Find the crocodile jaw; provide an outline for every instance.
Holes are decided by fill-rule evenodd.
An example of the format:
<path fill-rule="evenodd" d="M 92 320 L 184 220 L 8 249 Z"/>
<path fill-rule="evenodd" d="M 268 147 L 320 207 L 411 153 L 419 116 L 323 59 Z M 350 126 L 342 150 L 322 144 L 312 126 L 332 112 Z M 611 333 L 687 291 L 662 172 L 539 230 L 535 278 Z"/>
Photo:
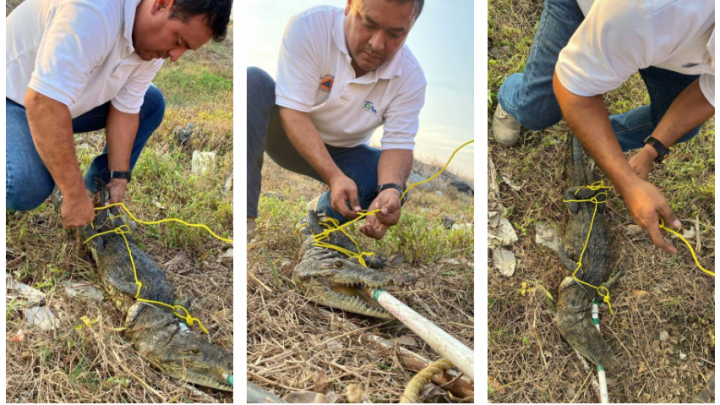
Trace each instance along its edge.
<path fill-rule="evenodd" d="M 142 357 L 153 364 L 168 376 L 211 388 L 233 392 L 233 387 L 227 381 L 227 377 L 233 373 L 233 354 L 220 347 L 209 343 L 206 337 L 192 333 L 186 325 L 182 323 L 169 311 L 163 308 L 156 308 L 140 302 L 131 307 L 128 316 L 128 324 L 131 328 L 130 333 L 134 339 L 133 345 Z"/>
<path fill-rule="evenodd" d="M 358 314 L 383 319 L 395 319 L 392 315 L 364 292 L 361 288 L 357 287 L 338 285 L 326 285 L 327 281 L 313 280 L 308 287 L 306 295 L 310 301 L 333 308 L 339 309 Z"/>
<path fill-rule="evenodd" d="M 619 362 L 613 354 L 611 349 L 593 323 L 591 313 L 592 300 L 595 296 L 589 294 L 571 277 L 566 277 L 560 285 L 558 296 L 556 320 L 562 335 L 571 346 L 587 359 L 608 369 L 618 366 Z M 587 287 L 591 291 L 595 291 Z"/>

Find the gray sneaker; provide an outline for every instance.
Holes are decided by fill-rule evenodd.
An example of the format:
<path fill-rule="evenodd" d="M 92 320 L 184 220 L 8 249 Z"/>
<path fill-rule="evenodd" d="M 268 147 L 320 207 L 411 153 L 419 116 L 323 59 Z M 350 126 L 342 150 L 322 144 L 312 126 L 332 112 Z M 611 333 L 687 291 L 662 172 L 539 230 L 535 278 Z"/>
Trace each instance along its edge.
<path fill-rule="evenodd" d="M 499 103 L 493 117 L 492 128 L 493 134 L 498 144 L 504 147 L 510 147 L 517 143 L 520 134 L 521 126 L 518 121 L 504 110 Z"/>

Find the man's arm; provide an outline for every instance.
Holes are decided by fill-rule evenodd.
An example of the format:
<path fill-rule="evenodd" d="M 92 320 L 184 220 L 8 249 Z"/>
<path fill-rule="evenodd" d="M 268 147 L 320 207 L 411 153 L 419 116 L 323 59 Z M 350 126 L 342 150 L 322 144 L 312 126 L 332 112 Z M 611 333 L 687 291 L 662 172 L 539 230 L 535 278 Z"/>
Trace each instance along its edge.
<path fill-rule="evenodd" d="M 332 208 L 345 217 L 353 219 L 357 217 L 356 211 L 361 210 L 358 198 L 357 186 L 353 180 L 346 176 L 333 161 L 311 119 L 310 114 L 283 107 L 279 107 L 281 122 L 290 141 L 303 158 L 312 166 L 330 187 Z M 352 209 L 348 207 L 348 200 Z"/>
<path fill-rule="evenodd" d="M 52 176 L 57 186 L 62 193 L 64 201 L 61 210 L 64 228 L 83 226 L 91 222 L 94 217 L 94 209 L 86 190 L 75 153 L 71 116 L 68 107 L 64 104 L 43 95 L 29 88 L 24 99 L 29 124 L 34 144 L 39 155 Z"/>
<path fill-rule="evenodd" d="M 715 109 L 702 92 L 699 78 L 679 94 L 661 120 L 652 135 L 667 147 L 671 146 L 686 133 L 711 118 L 715 114 Z M 655 158 L 657 157 L 657 151 L 650 145 L 645 145 L 638 153 L 631 158 L 629 162 L 631 166 L 642 179 L 646 180 Z"/>
<path fill-rule="evenodd" d="M 360 227 L 360 231 L 366 236 L 377 239 L 381 239 L 384 235 L 389 227 L 398 224 L 401 214 L 401 203 L 400 201 L 401 193 L 394 189 L 385 189 L 375 199 L 369 208 L 370 211 L 380 209 L 382 210 L 373 216 L 367 216 L 366 224 Z M 402 186 L 406 181 L 412 168 L 413 160 L 413 151 L 402 149 L 387 149 L 382 152 L 378 165 L 378 184 L 382 184 L 393 183 Z"/>
<path fill-rule="evenodd" d="M 111 103 L 106 125 L 106 137 L 108 152 L 108 160 L 109 170 L 114 171 L 130 171 L 130 160 L 132 149 L 139 125 L 139 113 L 132 114 L 118 111 Z M 123 179 L 111 179 L 108 185 L 109 192 L 111 197 L 109 203 L 114 203 L 121 202 L 127 189 L 127 180 Z"/>
<path fill-rule="evenodd" d="M 559 80 L 556 73 L 553 80 L 555 94 L 564 116 L 574 133 L 610 179 L 623 198 L 631 215 L 637 224 L 648 231 L 655 245 L 668 252 L 677 253 L 676 249 L 663 240 L 659 227 L 659 216 L 664 217 L 665 223 L 676 228 L 680 228 L 680 223 L 671 211 L 662 193 L 656 187 L 640 178 L 625 158 L 612 128 L 602 96 L 586 97 L 576 95 L 567 90 Z"/>

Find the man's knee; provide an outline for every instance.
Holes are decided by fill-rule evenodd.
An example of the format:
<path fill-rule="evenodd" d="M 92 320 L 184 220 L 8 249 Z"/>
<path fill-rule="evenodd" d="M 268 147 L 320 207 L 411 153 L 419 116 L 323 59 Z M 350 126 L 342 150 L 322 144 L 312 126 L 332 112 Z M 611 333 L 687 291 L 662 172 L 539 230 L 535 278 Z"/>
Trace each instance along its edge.
<path fill-rule="evenodd" d="M 268 73 L 261 69 L 256 67 L 249 67 L 247 70 L 247 90 L 248 98 L 251 98 L 255 101 L 259 99 L 262 100 L 274 100 L 275 94 L 275 81 Z"/>
<path fill-rule="evenodd" d="M 144 118 L 150 118 L 157 122 L 158 126 L 162 122 L 166 108 L 166 101 L 161 91 L 155 86 L 151 84 L 146 93 L 144 101 L 144 106 L 146 106 L 146 111 L 144 111 Z"/>
<path fill-rule="evenodd" d="M 555 105 L 550 105 L 549 100 L 542 102 L 538 100 L 529 100 L 517 108 L 517 116 L 516 118 L 522 127 L 535 131 L 544 130 L 558 123 L 562 117 L 561 111 L 556 101 L 553 100 Z"/>
<path fill-rule="evenodd" d="M 38 207 L 49 197 L 52 192 L 55 184 L 51 182 L 43 182 L 43 184 L 38 184 L 36 179 L 27 179 L 18 183 L 24 186 L 16 189 L 10 183 L 6 189 L 6 208 L 13 211 L 29 211 Z"/>

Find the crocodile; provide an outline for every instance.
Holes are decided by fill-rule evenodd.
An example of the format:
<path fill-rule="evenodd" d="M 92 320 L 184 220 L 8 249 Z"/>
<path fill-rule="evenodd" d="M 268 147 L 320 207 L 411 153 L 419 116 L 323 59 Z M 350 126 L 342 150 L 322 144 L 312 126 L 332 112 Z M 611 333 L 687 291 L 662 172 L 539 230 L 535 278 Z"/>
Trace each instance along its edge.
<path fill-rule="evenodd" d="M 384 319 L 395 319 L 392 315 L 369 296 L 367 292 L 369 288 L 390 289 L 397 287 L 404 287 L 414 284 L 417 280 L 416 276 L 409 274 L 398 275 L 380 270 L 388 264 L 385 259 L 371 255 L 361 255 L 368 266 L 363 266 L 357 258 L 350 257 L 334 249 L 316 246 L 313 236 L 323 232 L 322 223 L 325 219 L 320 217 L 316 211 L 308 209 L 307 218 L 302 221 L 307 226 L 302 226 L 299 231 L 304 237 L 303 247 L 304 253 L 300 262 L 292 271 L 292 280 L 299 290 L 311 301 L 321 305 L 363 315 Z M 325 242 L 343 248 L 356 254 L 360 253 L 354 242 L 341 231 L 331 233 Z"/>
<path fill-rule="evenodd" d="M 127 246 L 131 249 L 138 277 L 142 284 L 139 297 L 148 300 L 182 305 L 189 310 L 190 302 L 187 298 L 178 303 L 172 287 L 164 273 L 151 257 L 134 243 L 131 235 L 126 235 L 128 246 L 121 235 L 114 233 L 99 235 L 99 233 L 121 227 L 124 223 L 115 206 L 108 209 L 98 211 L 92 226 L 88 225 L 81 229 L 80 234 L 88 247 L 97 266 L 97 276 L 106 295 L 126 316 L 124 334 L 141 357 L 152 364 L 168 376 L 206 387 L 233 392 L 233 385 L 227 382 L 233 371 L 233 356 L 231 352 L 208 342 L 206 337 L 191 332 L 186 324 L 174 314 L 172 309 L 161 305 L 137 301 L 135 297 L 138 290 Z M 109 197 L 106 186 L 99 181 L 100 191 L 96 200 L 96 206 L 104 206 Z"/>
<path fill-rule="evenodd" d="M 588 186 L 598 181 L 593 166 L 588 165 L 584 148 L 575 136 L 570 135 L 570 151 L 566 166 L 570 187 L 564 194 L 565 200 L 583 200 L 595 197 L 599 201 L 593 221 L 596 204 L 592 202 L 567 202 L 570 213 L 565 229 L 559 254 L 564 265 L 571 273 L 575 271 L 587 238 L 587 247 L 582 257 L 582 265 L 576 274 L 577 278 L 593 286 L 601 286 L 606 279 L 610 265 L 609 246 L 609 226 L 603 215 L 606 197 L 602 190 L 592 190 L 582 186 Z M 597 295 L 597 290 L 574 280 L 571 276 L 563 279 L 559 287 L 556 316 L 556 321 L 562 335 L 571 346 L 587 359 L 608 369 L 620 365 L 611 349 L 593 323 L 591 315 L 592 304 Z"/>

